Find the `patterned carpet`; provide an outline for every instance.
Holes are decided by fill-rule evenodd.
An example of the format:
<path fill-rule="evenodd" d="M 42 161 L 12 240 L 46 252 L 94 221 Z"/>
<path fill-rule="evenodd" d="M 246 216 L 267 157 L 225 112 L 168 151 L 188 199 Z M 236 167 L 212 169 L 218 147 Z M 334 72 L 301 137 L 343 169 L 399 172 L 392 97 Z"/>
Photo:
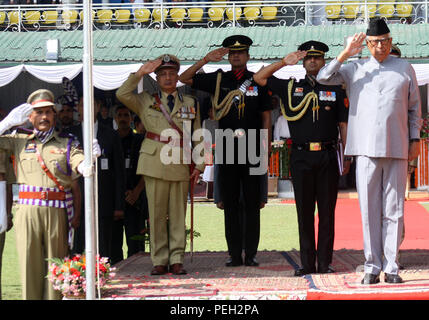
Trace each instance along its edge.
<path fill-rule="evenodd" d="M 152 265 L 148 254 L 139 254 L 117 264 L 117 274 L 114 280 L 103 293 L 104 299 L 170 299 L 263 300 L 302 299 L 407 299 L 429 299 L 429 250 L 401 250 L 401 263 L 406 267 L 400 274 L 405 282 L 397 285 L 385 284 L 383 274 L 378 285 L 366 286 L 359 284 L 362 277 L 363 252 L 359 250 L 341 250 L 335 251 L 332 264 L 337 273 L 330 274 L 314 274 L 303 277 L 294 277 L 293 273 L 299 262 L 299 252 L 295 251 L 284 252 L 272 251 L 258 252 L 259 267 L 224 267 L 227 256 L 227 252 L 199 252 L 194 254 L 192 264 L 188 254 L 185 258 L 185 264 L 188 274 L 184 276 L 177 276 L 170 274 L 162 276 L 151 276 L 150 272 Z"/>

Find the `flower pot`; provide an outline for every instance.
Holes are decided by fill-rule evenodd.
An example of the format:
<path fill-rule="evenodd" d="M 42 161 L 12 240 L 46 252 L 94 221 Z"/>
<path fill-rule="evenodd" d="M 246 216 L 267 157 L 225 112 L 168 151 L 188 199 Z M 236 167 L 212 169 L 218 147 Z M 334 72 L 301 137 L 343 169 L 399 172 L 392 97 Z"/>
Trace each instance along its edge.
<path fill-rule="evenodd" d="M 294 193 L 293 189 L 292 182 L 291 180 L 283 179 L 279 179 L 278 182 L 278 196 L 279 198 L 294 199 Z"/>
<path fill-rule="evenodd" d="M 63 300 L 85 300 L 86 298 L 86 294 L 84 293 L 82 293 L 76 296 L 77 295 L 68 295 L 70 294 L 63 295 Z"/>

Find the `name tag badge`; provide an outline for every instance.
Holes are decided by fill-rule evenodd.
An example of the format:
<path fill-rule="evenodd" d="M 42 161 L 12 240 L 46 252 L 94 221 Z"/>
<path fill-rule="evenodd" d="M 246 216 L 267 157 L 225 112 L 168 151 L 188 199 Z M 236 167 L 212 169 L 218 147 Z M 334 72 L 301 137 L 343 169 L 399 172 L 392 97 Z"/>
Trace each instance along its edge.
<path fill-rule="evenodd" d="M 125 161 L 125 168 L 128 169 L 130 168 L 130 158 L 126 158 Z"/>
<path fill-rule="evenodd" d="M 29 143 L 26 145 L 25 152 L 26 153 L 35 153 L 36 151 L 36 144 L 34 143 Z"/>
<path fill-rule="evenodd" d="M 108 159 L 106 158 L 101 158 L 101 170 L 108 170 L 109 168 L 108 163 Z"/>
<path fill-rule="evenodd" d="M 303 96 L 304 92 L 303 93 L 303 88 L 301 87 L 296 87 L 293 95 L 296 96 Z"/>

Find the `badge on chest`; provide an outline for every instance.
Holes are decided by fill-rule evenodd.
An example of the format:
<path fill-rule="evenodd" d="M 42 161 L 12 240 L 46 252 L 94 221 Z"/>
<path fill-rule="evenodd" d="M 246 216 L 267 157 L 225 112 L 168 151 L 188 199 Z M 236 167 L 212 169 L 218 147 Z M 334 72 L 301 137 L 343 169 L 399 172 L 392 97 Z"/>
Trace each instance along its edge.
<path fill-rule="evenodd" d="M 35 153 L 36 151 L 36 144 L 33 142 L 28 142 L 25 148 L 25 153 Z"/>
<path fill-rule="evenodd" d="M 299 97 L 304 95 L 304 88 L 302 87 L 296 87 L 294 91 L 294 94 L 292 95 Z"/>
<path fill-rule="evenodd" d="M 184 119 L 195 119 L 195 117 L 196 111 L 194 107 L 184 106 L 182 106 L 179 111 L 177 115 L 179 118 Z"/>
<path fill-rule="evenodd" d="M 54 154 L 64 154 L 68 151 L 59 148 L 55 148 L 49 151 L 51 152 L 49 153 Z"/>
<path fill-rule="evenodd" d="M 319 100 L 322 101 L 336 101 L 336 92 L 334 91 L 320 91 L 319 94 Z"/>
<path fill-rule="evenodd" d="M 258 87 L 256 86 L 249 86 L 246 91 L 246 96 L 258 96 Z"/>
<path fill-rule="evenodd" d="M 161 112 L 161 110 L 159 104 L 155 102 L 154 104 L 149 106 L 150 109 L 155 110 L 159 112 Z"/>

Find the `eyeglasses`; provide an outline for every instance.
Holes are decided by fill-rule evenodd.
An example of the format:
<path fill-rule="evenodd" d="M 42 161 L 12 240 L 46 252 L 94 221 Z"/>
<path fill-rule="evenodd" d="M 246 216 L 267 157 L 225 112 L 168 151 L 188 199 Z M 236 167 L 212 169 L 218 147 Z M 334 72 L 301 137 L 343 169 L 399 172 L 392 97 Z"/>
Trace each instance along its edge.
<path fill-rule="evenodd" d="M 386 45 L 391 38 L 389 36 L 388 38 L 376 39 L 367 39 L 368 43 L 369 43 L 373 46 L 377 46 L 380 42 L 381 45 Z"/>

